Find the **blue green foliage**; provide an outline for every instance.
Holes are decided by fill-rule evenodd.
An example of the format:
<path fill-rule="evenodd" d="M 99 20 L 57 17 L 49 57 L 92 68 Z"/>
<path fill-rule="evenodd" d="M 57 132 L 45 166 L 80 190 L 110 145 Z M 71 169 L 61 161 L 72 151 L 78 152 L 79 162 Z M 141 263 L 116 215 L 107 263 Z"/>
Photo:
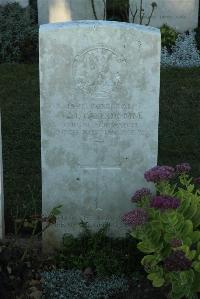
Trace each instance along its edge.
<path fill-rule="evenodd" d="M 128 283 L 126 279 L 122 277 L 113 276 L 109 278 L 101 280 L 96 279 L 89 284 L 85 281 L 81 271 L 77 270 L 56 270 L 58 271 L 46 272 L 42 273 L 43 283 L 43 298 L 56 299 L 56 298 L 71 299 L 79 298 L 84 299 L 105 299 L 109 298 L 114 295 L 126 292 L 128 289 Z"/>

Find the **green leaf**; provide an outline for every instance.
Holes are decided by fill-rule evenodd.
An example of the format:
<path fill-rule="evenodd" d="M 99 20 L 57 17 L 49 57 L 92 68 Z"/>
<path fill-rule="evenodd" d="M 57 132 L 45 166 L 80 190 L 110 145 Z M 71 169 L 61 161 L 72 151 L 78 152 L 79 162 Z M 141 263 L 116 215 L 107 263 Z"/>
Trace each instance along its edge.
<path fill-rule="evenodd" d="M 162 287 L 163 286 L 165 282 L 164 278 L 159 278 L 155 280 L 154 280 L 152 284 L 153 284 L 154 287 Z"/>
<path fill-rule="evenodd" d="M 183 285 L 187 283 L 187 277 L 188 279 L 187 274 L 185 271 L 181 271 L 183 272 L 180 272 L 180 281 L 181 279 L 180 284 L 182 285 L 183 283 Z"/>
<path fill-rule="evenodd" d="M 195 228 L 197 228 L 200 224 L 200 206 L 198 205 L 196 213 L 193 217 L 192 220 Z"/>
<path fill-rule="evenodd" d="M 180 246 L 180 249 L 187 255 L 189 252 L 189 246 L 188 246 L 184 244 L 185 245 Z"/>
<path fill-rule="evenodd" d="M 195 271 L 200 272 L 200 262 L 199 261 L 195 261 L 192 263 L 192 267 L 193 267 Z"/>
<path fill-rule="evenodd" d="M 187 187 L 187 191 L 191 193 L 193 192 L 194 188 L 194 184 L 191 184 Z"/>
<path fill-rule="evenodd" d="M 181 196 L 179 196 L 179 192 L 177 193 L 177 197 L 180 198 L 181 198 L 181 204 L 179 208 L 178 207 L 178 211 L 184 214 L 187 210 L 190 205 L 191 201 L 191 198 L 187 196 L 188 195 L 184 193 L 185 191 L 186 190 L 180 192 Z"/>
<path fill-rule="evenodd" d="M 142 239 L 144 238 L 146 234 L 141 230 L 133 230 L 130 234 L 132 237 L 140 240 L 144 240 Z"/>
<path fill-rule="evenodd" d="M 141 261 L 141 264 L 145 266 L 146 265 L 151 266 L 149 267 L 153 267 L 159 263 L 162 259 L 160 256 L 161 255 L 146 255 L 146 257 L 145 255 Z"/>
<path fill-rule="evenodd" d="M 198 242 L 197 245 L 197 253 L 200 254 L 200 242 Z"/>
<path fill-rule="evenodd" d="M 160 216 L 161 221 L 165 224 L 168 224 L 172 226 L 176 225 L 178 221 L 177 212 L 164 212 L 166 213 L 162 213 Z"/>
<path fill-rule="evenodd" d="M 150 264 L 156 261 L 156 257 L 153 255 L 146 255 L 146 257 L 145 255 L 141 261 L 142 266 L 143 265 L 148 264 Z"/>
<path fill-rule="evenodd" d="M 188 246 L 191 246 L 192 245 L 192 241 L 191 238 L 187 237 L 184 239 L 184 244 Z"/>
<path fill-rule="evenodd" d="M 190 206 L 188 208 L 184 214 L 185 218 L 190 219 L 195 216 L 195 215 L 197 211 L 197 204 L 192 201 Z"/>
<path fill-rule="evenodd" d="M 196 292 L 200 292 L 200 272 L 196 273 L 195 272 L 195 276 L 194 281 L 192 287 L 193 291 Z"/>
<path fill-rule="evenodd" d="M 184 224 L 184 226 L 182 232 L 182 233 L 184 237 L 189 236 L 192 234 L 193 230 L 193 224 L 191 220 L 186 220 Z"/>
<path fill-rule="evenodd" d="M 152 253 L 156 251 L 156 249 L 152 243 L 148 240 L 144 240 L 146 241 L 140 242 L 137 244 L 137 248 L 141 251 L 145 253 Z"/>
<path fill-rule="evenodd" d="M 150 280 L 151 280 L 154 287 L 159 287 L 163 286 L 163 285 L 165 282 L 164 278 L 157 272 L 155 273 L 151 273 L 146 277 Z"/>
<path fill-rule="evenodd" d="M 191 260 L 195 258 L 196 254 L 196 250 L 193 250 L 189 251 L 186 255 L 187 258 Z"/>
<path fill-rule="evenodd" d="M 191 238 L 193 243 L 198 243 L 196 242 L 200 241 L 200 231 L 196 231 L 192 232 L 192 233 L 190 237 Z"/>
<path fill-rule="evenodd" d="M 59 205 L 55 207 L 51 210 L 50 215 L 55 216 L 57 216 L 61 214 L 60 208 L 61 210 L 62 205 Z"/>

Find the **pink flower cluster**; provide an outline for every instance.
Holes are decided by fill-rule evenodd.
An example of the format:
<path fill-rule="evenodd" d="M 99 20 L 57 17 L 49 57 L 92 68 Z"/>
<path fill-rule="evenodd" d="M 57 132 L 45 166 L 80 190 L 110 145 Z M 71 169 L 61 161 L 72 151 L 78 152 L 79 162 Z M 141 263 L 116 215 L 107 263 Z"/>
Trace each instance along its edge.
<path fill-rule="evenodd" d="M 165 181 L 171 179 L 175 174 L 175 169 L 173 167 L 167 166 L 156 166 L 145 172 L 144 176 L 147 182 L 152 182 L 156 183 L 161 181 Z"/>
<path fill-rule="evenodd" d="M 182 271 L 190 269 L 192 264 L 192 260 L 191 262 L 185 255 L 184 252 L 180 250 L 177 250 L 173 252 L 165 259 L 164 264 L 166 270 L 171 272 L 176 271 L 174 272 L 181 271 Z"/>
<path fill-rule="evenodd" d="M 194 183 L 198 185 L 200 185 L 200 177 L 198 177 L 194 179 Z"/>
<path fill-rule="evenodd" d="M 143 225 L 147 222 L 148 216 L 146 210 L 142 208 L 137 208 L 123 215 L 122 220 L 125 224 L 131 226 L 135 227 Z"/>
<path fill-rule="evenodd" d="M 170 209 L 176 209 L 180 206 L 180 202 L 177 198 L 169 196 L 156 196 L 152 198 L 150 205 L 150 207 L 157 209 L 163 210 Z"/>
<path fill-rule="evenodd" d="M 187 173 L 191 171 L 191 167 L 189 163 L 183 163 L 176 165 L 176 172 L 179 174 Z"/>
<path fill-rule="evenodd" d="M 179 239 L 173 238 L 175 239 L 172 239 L 170 243 L 172 247 L 172 248 L 176 248 L 181 246 L 182 245 L 182 241 Z"/>
<path fill-rule="evenodd" d="M 134 194 L 131 199 L 132 202 L 136 202 L 136 203 L 138 202 L 143 198 L 148 196 L 149 197 L 151 196 L 151 192 L 150 189 L 146 188 L 142 188 L 142 189 L 137 190 Z"/>

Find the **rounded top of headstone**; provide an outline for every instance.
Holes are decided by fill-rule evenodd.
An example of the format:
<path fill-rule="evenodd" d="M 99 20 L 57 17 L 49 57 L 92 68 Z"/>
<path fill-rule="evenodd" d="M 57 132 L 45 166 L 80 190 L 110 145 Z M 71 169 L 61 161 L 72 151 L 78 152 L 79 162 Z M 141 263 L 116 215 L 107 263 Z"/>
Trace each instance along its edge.
<path fill-rule="evenodd" d="M 91 20 L 90 20 L 82 20 L 78 21 L 71 21 L 55 23 L 51 23 L 42 25 L 40 25 L 40 32 L 46 31 L 50 31 L 63 29 L 80 28 L 87 28 L 92 27 L 95 31 L 95 29 L 100 27 L 104 28 L 107 27 L 112 28 L 125 29 L 129 30 L 132 29 L 143 32 L 147 32 L 151 33 L 160 34 L 160 29 L 154 27 L 142 25 L 139 25 L 134 23 L 130 23 L 114 21 Z"/>

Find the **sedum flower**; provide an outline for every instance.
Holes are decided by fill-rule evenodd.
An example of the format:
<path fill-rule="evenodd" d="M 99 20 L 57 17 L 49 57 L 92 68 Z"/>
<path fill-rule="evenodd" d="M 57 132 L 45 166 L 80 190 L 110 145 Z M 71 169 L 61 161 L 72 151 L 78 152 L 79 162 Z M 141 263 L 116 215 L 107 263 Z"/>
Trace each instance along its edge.
<path fill-rule="evenodd" d="M 146 188 L 142 188 L 142 189 L 137 190 L 134 194 L 131 199 L 132 202 L 136 202 L 136 203 L 140 201 L 142 198 L 147 196 L 149 197 L 151 196 L 151 192 L 150 189 Z"/>
<path fill-rule="evenodd" d="M 198 177 L 194 179 L 194 183 L 198 185 L 200 185 L 200 177 Z"/>
<path fill-rule="evenodd" d="M 130 226 L 137 227 L 143 225 L 147 222 L 147 218 L 148 219 L 146 210 L 142 208 L 137 208 L 123 215 L 122 220 L 125 224 Z"/>
<path fill-rule="evenodd" d="M 169 196 L 156 196 L 152 198 L 150 205 L 150 207 L 157 209 L 163 210 L 170 209 L 176 209 L 180 206 L 180 202 L 177 198 Z"/>
<path fill-rule="evenodd" d="M 182 241 L 179 239 L 173 238 L 175 239 L 172 239 L 170 243 L 172 247 L 172 248 L 176 248 L 181 246 L 182 245 Z"/>
<path fill-rule="evenodd" d="M 191 168 L 190 164 L 188 163 L 182 163 L 177 165 L 176 166 L 176 172 L 180 174 L 182 174 L 190 172 Z"/>
<path fill-rule="evenodd" d="M 166 270 L 171 272 L 176 271 L 184 271 L 190 269 L 192 264 L 192 261 L 191 261 L 186 257 L 184 252 L 179 250 L 177 250 L 173 252 L 165 259 L 164 264 L 164 266 Z"/>
<path fill-rule="evenodd" d="M 145 172 L 144 176 L 146 180 L 146 181 L 151 182 L 158 183 L 156 182 L 165 181 L 170 179 L 174 176 L 175 172 L 174 168 L 169 166 L 156 166 Z"/>

